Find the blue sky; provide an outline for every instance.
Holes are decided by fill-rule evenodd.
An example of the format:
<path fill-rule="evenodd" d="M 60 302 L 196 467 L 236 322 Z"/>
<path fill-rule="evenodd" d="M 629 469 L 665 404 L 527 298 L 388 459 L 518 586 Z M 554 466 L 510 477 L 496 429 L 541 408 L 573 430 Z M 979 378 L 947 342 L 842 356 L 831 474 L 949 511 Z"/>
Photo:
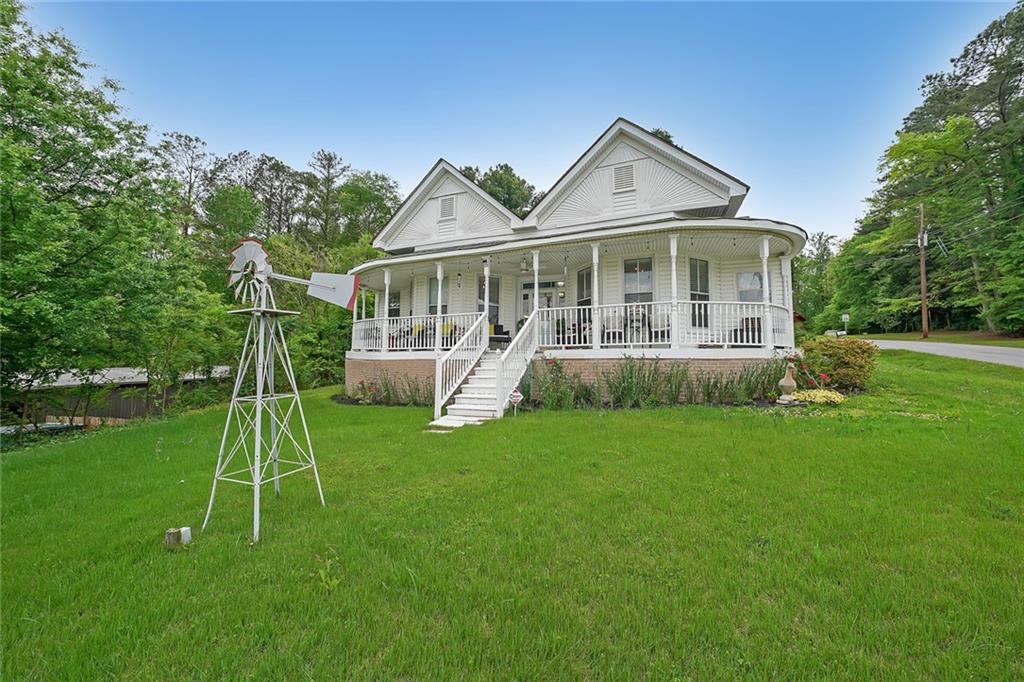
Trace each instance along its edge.
<path fill-rule="evenodd" d="M 752 188 L 741 213 L 795 222 L 809 230 L 849 236 L 874 182 L 877 160 L 907 112 L 919 102 L 918 87 L 924 74 L 943 69 L 972 37 L 1013 5 L 1009 3 L 687 4 L 441 4 L 47 3 L 30 6 L 28 18 L 40 28 L 62 27 L 103 74 L 123 83 L 122 101 L 131 116 L 158 131 L 177 130 L 203 137 L 216 154 L 245 149 L 274 155 L 301 168 L 317 148 L 333 149 L 355 167 L 388 172 L 408 193 L 440 155 L 459 166 L 507 162 L 540 189 L 547 189 L 617 116 L 670 131 L 680 145 L 747 182 Z"/>

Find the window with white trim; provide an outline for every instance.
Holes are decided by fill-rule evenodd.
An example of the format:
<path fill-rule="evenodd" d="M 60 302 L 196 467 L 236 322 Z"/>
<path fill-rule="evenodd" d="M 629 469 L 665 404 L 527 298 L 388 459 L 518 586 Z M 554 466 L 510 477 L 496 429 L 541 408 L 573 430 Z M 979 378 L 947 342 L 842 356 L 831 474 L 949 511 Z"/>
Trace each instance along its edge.
<path fill-rule="evenodd" d="M 690 289 L 690 301 L 701 301 L 705 302 L 710 300 L 710 289 L 709 264 L 706 260 L 690 258 L 689 263 Z M 710 310 L 708 305 L 698 303 L 691 306 L 691 325 L 695 327 L 708 328 L 709 324 Z"/>
<path fill-rule="evenodd" d="M 742 302 L 762 302 L 764 293 L 762 278 L 763 278 L 763 273 L 759 271 L 754 272 L 745 272 L 737 274 L 737 286 L 738 300 Z M 769 301 L 771 292 L 769 286 Z"/>
<path fill-rule="evenodd" d="M 592 305 L 593 268 L 590 266 L 577 271 L 576 306 L 588 306 Z"/>
<path fill-rule="evenodd" d="M 621 192 L 630 191 L 635 189 L 635 185 L 634 164 L 630 163 L 625 165 L 615 166 L 613 169 L 613 192 Z"/>
<path fill-rule="evenodd" d="M 624 280 L 624 303 L 653 302 L 653 266 L 651 258 L 638 258 L 623 260 Z"/>

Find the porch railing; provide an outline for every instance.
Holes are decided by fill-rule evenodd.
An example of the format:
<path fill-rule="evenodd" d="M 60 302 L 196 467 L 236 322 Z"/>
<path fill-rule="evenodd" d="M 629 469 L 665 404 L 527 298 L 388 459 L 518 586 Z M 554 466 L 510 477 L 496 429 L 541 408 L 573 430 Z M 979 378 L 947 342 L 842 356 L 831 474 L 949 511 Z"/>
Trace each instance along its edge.
<path fill-rule="evenodd" d="M 435 373 L 434 412 L 435 419 L 440 417 L 443 406 L 472 370 L 483 353 L 488 347 L 488 329 L 486 313 L 479 313 L 476 320 L 453 346 L 450 350 L 436 360 Z"/>
<path fill-rule="evenodd" d="M 441 337 L 441 347 L 437 349 L 437 335 L 438 315 L 425 315 L 390 318 L 372 318 L 356 321 L 353 326 L 353 338 L 352 349 L 358 351 L 372 351 L 395 350 L 401 351 L 424 350 L 443 350 L 452 348 L 476 321 L 481 313 L 457 313 L 440 315 Z"/>
<path fill-rule="evenodd" d="M 682 301 L 675 304 L 668 302 L 650 302 L 539 309 L 537 322 L 539 346 L 543 348 L 619 348 L 701 346 L 746 347 L 787 346 L 792 344 L 789 310 L 780 305 L 749 302 Z"/>
<path fill-rule="evenodd" d="M 509 401 L 509 396 L 511 392 L 525 373 L 540 344 L 539 323 L 541 310 L 535 310 L 529 315 L 517 334 L 498 360 L 496 367 L 496 413 L 501 418 Z"/>

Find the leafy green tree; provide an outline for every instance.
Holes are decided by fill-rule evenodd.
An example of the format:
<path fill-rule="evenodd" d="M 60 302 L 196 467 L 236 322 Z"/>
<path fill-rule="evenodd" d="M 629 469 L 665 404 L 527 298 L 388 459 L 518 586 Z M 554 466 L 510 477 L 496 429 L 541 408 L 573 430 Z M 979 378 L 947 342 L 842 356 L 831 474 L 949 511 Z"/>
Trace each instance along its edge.
<path fill-rule="evenodd" d="M 340 241 L 343 227 L 341 212 L 341 185 L 350 169 L 349 165 L 344 163 L 338 154 L 325 150 L 319 150 L 314 155 L 309 164 L 311 171 L 303 174 L 305 196 L 302 211 L 304 221 L 303 232 L 310 241 L 325 245 L 334 244 Z"/>
<path fill-rule="evenodd" d="M 211 167 L 211 159 L 206 150 L 206 143 L 197 137 L 177 132 L 164 133 L 163 139 L 157 149 L 157 156 L 162 169 L 164 178 L 171 183 L 176 200 L 173 205 L 173 215 L 183 235 L 188 236 L 197 226 L 201 218 L 201 206 L 209 189 L 208 178 Z"/>
<path fill-rule="evenodd" d="M 401 204 L 397 182 L 385 174 L 371 171 L 355 172 L 347 178 L 340 188 L 339 209 L 344 228 L 342 243 L 354 243 L 363 235 L 375 236 L 386 224 Z"/>
<path fill-rule="evenodd" d="M 61 372 L 87 373 L 109 365 L 126 364 L 152 350 L 140 329 L 181 302 L 179 268 L 171 267 L 190 254 L 181 234 L 179 197 L 160 181 L 154 151 L 147 144 L 147 129 L 123 117 L 116 101 L 117 86 L 110 80 L 93 78 L 75 46 L 60 33 L 38 33 L 22 19 L 20 4 L 0 3 L 0 117 L 0 189 L 3 230 L 0 236 L 0 314 L 3 345 L 0 351 L 0 386 L 7 407 L 36 382 L 50 381 Z"/>
<path fill-rule="evenodd" d="M 536 192 L 535 187 L 518 175 L 510 165 L 502 163 L 492 167 L 482 174 L 478 167 L 468 166 L 460 168 L 460 172 L 478 185 L 499 202 L 519 217 L 523 217 L 533 208 L 543 195 Z"/>
<path fill-rule="evenodd" d="M 651 130 L 650 132 L 653 136 L 658 138 L 670 144 L 674 144 L 674 140 L 672 135 L 665 129 L 659 127 Z"/>
<path fill-rule="evenodd" d="M 249 190 L 239 185 L 223 185 L 212 190 L 204 203 L 204 218 L 193 238 L 193 245 L 197 260 L 202 270 L 202 279 L 209 290 L 215 292 L 224 290 L 225 270 L 231 252 L 241 239 L 258 234 L 263 208 Z"/>
<path fill-rule="evenodd" d="M 920 207 L 924 209 L 928 234 L 929 306 L 932 326 L 972 328 L 983 326 L 992 331 L 1024 334 L 1024 283 L 1019 274 L 1024 268 L 1024 248 L 1020 247 L 1024 221 L 1024 5 L 1020 4 L 991 24 L 952 61 L 950 71 L 927 76 L 922 87 L 923 101 L 906 119 L 895 143 L 885 152 L 880 165 L 880 187 L 868 201 L 869 210 L 853 238 L 844 244 L 830 271 L 836 294 L 819 321 L 823 324 L 845 307 L 862 311 L 865 328 L 919 329 L 917 238 Z M 838 284 L 842 281 L 861 281 L 865 291 L 855 292 Z"/>
<path fill-rule="evenodd" d="M 821 313 L 832 298 L 832 288 L 828 273 L 828 267 L 834 255 L 838 238 L 823 232 L 811 234 L 803 253 L 794 258 L 793 263 L 794 297 L 797 310 L 810 320 Z"/>

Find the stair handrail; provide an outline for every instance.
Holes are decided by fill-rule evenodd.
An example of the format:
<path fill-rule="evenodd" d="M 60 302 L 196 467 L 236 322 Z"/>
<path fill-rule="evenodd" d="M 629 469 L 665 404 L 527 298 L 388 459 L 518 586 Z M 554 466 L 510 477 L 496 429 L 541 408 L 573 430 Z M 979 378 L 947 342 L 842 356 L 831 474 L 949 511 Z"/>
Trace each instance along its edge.
<path fill-rule="evenodd" d="M 435 365 L 434 418 L 439 418 L 444 405 L 472 370 L 488 346 L 488 336 L 487 313 L 483 312 L 459 340 L 443 355 L 437 358 Z"/>
<path fill-rule="evenodd" d="M 539 347 L 538 309 L 534 309 L 507 348 L 498 359 L 496 366 L 496 413 L 499 418 L 503 415 L 505 408 L 509 401 L 509 394 L 525 373 L 533 356 Z"/>

